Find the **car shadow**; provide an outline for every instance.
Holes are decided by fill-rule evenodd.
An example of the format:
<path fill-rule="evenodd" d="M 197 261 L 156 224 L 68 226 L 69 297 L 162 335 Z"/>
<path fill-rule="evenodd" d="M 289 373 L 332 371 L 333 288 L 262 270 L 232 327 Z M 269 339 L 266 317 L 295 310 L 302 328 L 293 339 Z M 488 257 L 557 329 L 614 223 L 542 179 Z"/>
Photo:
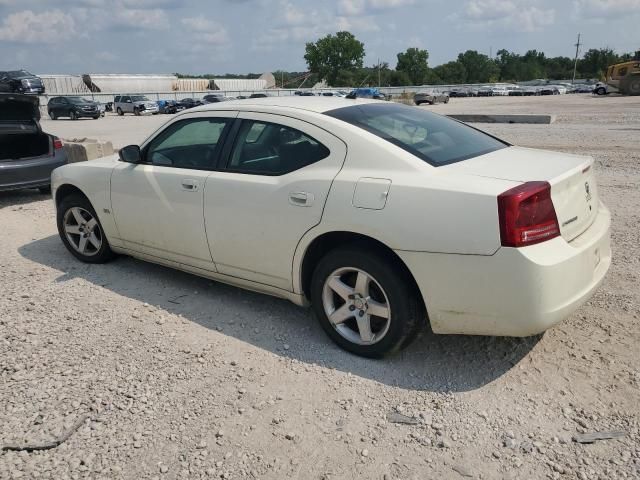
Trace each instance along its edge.
<path fill-rule="evenodd" d="M 30 204 L 41 201 L 51 201 L 51 194 L 47 193 L 48 194 L 41 193 L 36 189 L 24 189 L 20 190 L 0 191 L 0 208 L 20 206 Z"/>
<path fill-rule="evenodd" d="M 383 360 L 364 359 L 340 350 L 324 333 L 309 309 L 300 308 L 287 301 L 247 291 L 171 269 L 123 256 L 111 263 L 100 265 L 82 264 L 69 254 L 56 235 L 26 244 L 18 249 L 23 257 L 62 272 L 56 282 L 65 282 L 79 278 L 112 291 L 117 294 L 149 304 L 208 328 L 213 329 L 279 355 L 294 358 L 302 362 L 321 365 L 389 385 L 416 391 L 457 392 L 477 389 L 500 377 L 521 361 L 537 344 L 541 336 L 520 339 L 514 338 L 423 334 L 404 350 Z"/>

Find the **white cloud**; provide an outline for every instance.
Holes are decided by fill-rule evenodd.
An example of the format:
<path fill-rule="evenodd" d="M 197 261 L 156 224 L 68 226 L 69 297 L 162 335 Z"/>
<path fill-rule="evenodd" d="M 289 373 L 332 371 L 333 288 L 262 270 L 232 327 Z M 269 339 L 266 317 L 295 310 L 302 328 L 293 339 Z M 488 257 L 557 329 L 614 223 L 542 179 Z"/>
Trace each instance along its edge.
<path fill-rule="evenodd" d="M 0 41 L 9 41 L 21 43 L 37 43 L 48 42 L 55 43 L 63 41 L 75 35 L 75 22 L 72 16 L 59 10 L 44 11 L 41 13 L 35 13 L 30 10 L 25 10 L 10 14 L 4 18 L 0 27 Z"/>
<path fill-rule="evenodd" d="M 455 21 L 461 21 L 469 26 L 486 29 L 498 29 L 525 32 L 531 32 L 540 30 L 545 27 L 553 24 L 555 20 L 555 9 L 536 6 L 534 0 L 471 0 L 466 2 L 463 12 L 449 17 Z"/>
<path fill-rule="evenodd" d="M 376 11 L 398 8 L 415 4 L 415 0 L 341 0 L 338 4 L 338 12 L 344 16 L 355 16 Z"/>
<path fill-rule="evenodd" d="M 369 5 L 376 9 L 383 9 L 396 8 L 415 4 L 415 0 L 369 0 Z"/>
<path fill-rule="evenodd" d="M 380 31 L 380 28 L 372 16 L 363 16 L 361 17 L 337 17 L 336 21 L 337 29 L 341 31 L 370 32 L 375 32 Z"/>
<path fill-rule="evenodd" d="M 169 17 L 163 9 L 138 9 L 116 8 L 114 14 L 111 18 L 114 25 L 122 27 L 145 30 L 160 30 L 169 28 Z"/>
<path fill-rule="evenodd" d="M 574 13 L 580 17 L 596 19 L 623 17 L 634 15 L 640 15 L 640 0 L 574 0 Z"/>
<path fill-rule="evenodd" d="M 340 0 L 338 7 L 338 11 L 343 15 L 348 16 L 352 16 L 359 15 L 364 12 L 365 8 L 365 0 Z"/>
<path fill-rule="evenodd" d="M 193 33 L 192 40 L 195 44 L 202 42 L 212 46 L 223 46 L 229 43 L 230 39 L 227 31 L 223 26 L 216 22 L 207 19 L 203 17 L 192 17 L 188 18 L 182 18 L 181 23 Z"/>

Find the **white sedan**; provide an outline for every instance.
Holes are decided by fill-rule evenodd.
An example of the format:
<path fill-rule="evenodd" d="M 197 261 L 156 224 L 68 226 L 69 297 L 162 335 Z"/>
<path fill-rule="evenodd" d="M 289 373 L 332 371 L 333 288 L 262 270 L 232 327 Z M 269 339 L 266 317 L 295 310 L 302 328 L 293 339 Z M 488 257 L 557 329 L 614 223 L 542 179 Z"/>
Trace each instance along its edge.
<path fill-rule="evenodd" d="M 610 265 L 609 212 L 599 200 L 592 158 L 516 147 L 466 125 L 421 109 L 382 101 L 320 97 L 274 97 L 205 105 L 175 116 L 141 145 L 126 146 L 117 156 L 64 166 L 53 171 L 52 184 L 60 236 L 67 249 L 82 262 L 102 263 L 121 253 L 259 292 L 286 298 L 301 306 L 311 303 L 324 330 L 340 346 L 359 355 L 378 357 L 405 347 L 428 323 L 434 333 L 526 336 L 541 333 L 576 310 L 597 289 Z"/>

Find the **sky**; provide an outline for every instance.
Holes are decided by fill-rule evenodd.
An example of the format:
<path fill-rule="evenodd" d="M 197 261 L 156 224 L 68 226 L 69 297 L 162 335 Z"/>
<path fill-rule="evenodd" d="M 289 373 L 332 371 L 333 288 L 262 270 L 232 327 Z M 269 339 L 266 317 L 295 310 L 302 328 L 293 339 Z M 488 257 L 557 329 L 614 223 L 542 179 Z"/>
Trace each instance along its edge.
<path fill-rule="evenodd" d="M 305 71 L 304 51 L 306 43 L 337 31 L 348 30 L 365 44 L 365 65 L 375 65 L 379 59 L 395 67 L 397 53 L 412 47 L 427 48 L 431 67 L 452 60 L 461 52 L 472 48 L 488 55 L 502 48 L 521 53 L 534 48 L 551 56 L 574 56 L 578 32 L 582 34 L 582 49 L 609 47 L 621 52 L 640 50 L 640 0 L 250 0 L 0 0 L 0 70 L 24 68 L 34 73 L 65 74 L 98 73 L 259 73 L 278 70 Z"/>

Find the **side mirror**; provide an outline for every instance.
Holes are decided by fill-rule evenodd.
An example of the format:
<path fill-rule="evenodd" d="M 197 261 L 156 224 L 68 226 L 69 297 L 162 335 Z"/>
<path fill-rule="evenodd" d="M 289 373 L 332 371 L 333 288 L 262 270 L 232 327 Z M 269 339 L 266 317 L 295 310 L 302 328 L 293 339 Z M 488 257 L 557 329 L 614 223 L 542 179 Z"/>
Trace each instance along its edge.
<path fill-rule="evenodd" d="M 126 162 L 128 163 L 137 164 L 142 162 L 142 157 L 140 147 L 137 145 L 129 145 L 124 147 L 119 150 L 119 157 L 120 161 Z"/>
<path fill-rule="evenodd" d="M 126 102 L 127 103 L 132 103 L 132 100 L 131 99 L 127 99 Z"/>

